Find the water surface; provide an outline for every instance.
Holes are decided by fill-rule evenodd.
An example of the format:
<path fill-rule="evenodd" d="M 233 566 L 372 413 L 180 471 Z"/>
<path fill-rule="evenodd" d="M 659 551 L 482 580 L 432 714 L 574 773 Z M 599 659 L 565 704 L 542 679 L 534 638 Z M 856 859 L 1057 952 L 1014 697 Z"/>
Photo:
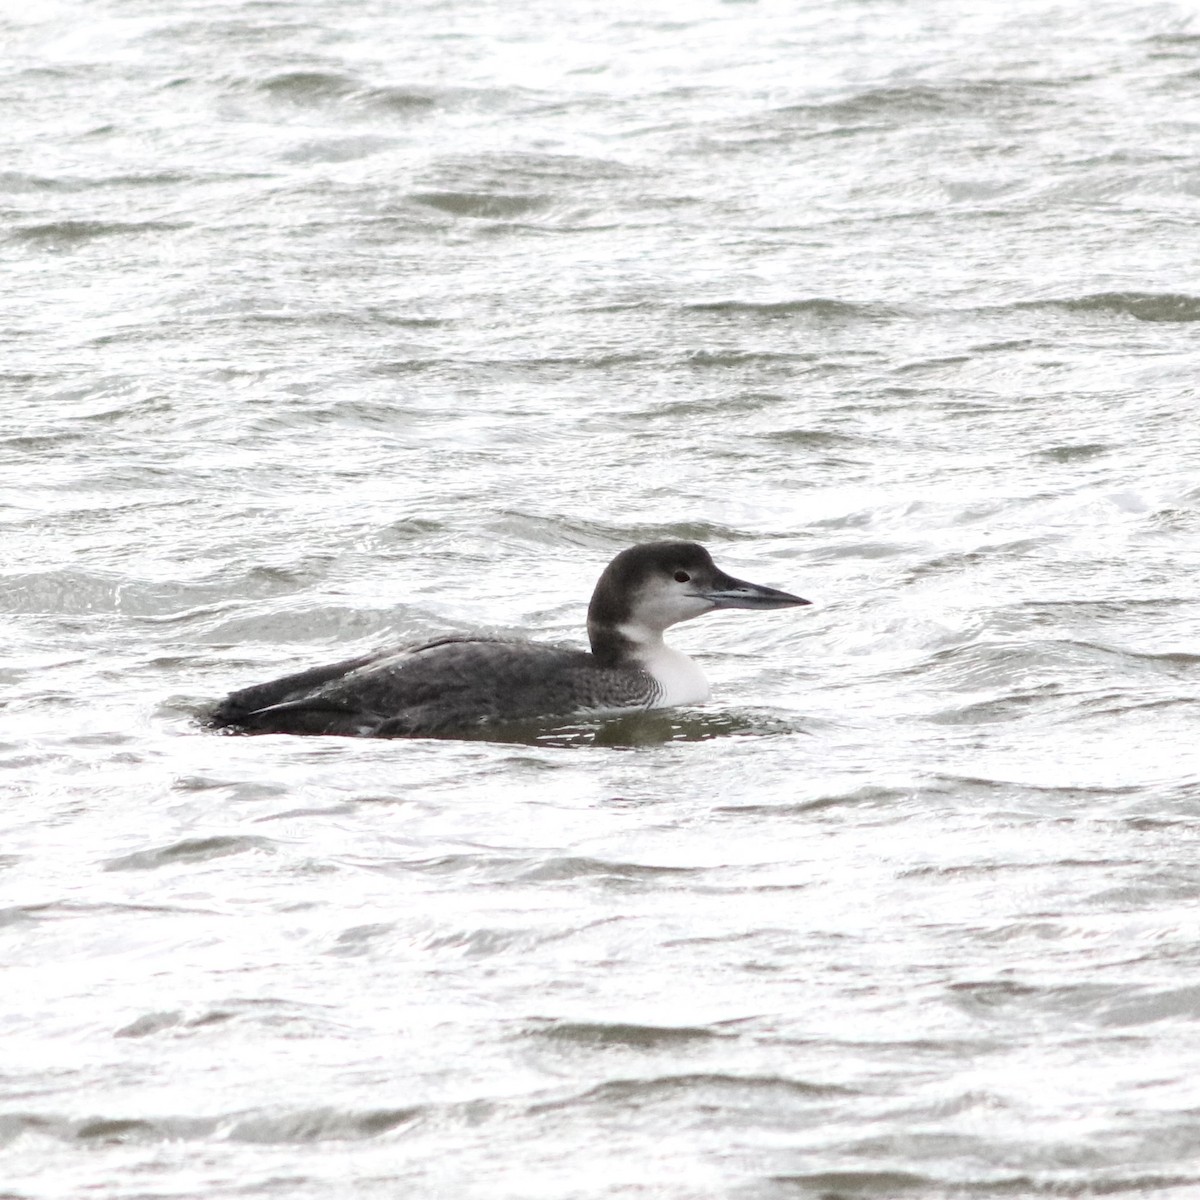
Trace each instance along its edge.
<path fill-rule="evenodd" d="M 612 5 L 588 14 L 539 3 L 61 3 L 4 15 L 2 477 L 0 808 L 5 1052 L 0 1080 L 0 1180 L 11 1197 L 602 1197 L 1189 1196 L 1197 1190 L 1200 846 L 1197 350 L 1200 30 L 1182 4 L 763 3 Z M 728 571 L 813 598 L 812 610 L 711 616 L 674 632 L 713 679 L 714 701 L 695 711 L 482 740 L 364 741 L 206 735 L 195 715 L 229 689 L 384 643 L 483 628 L 579 643 L 592 582 L 622 546 L 663 536 L 702 540 Z"/>

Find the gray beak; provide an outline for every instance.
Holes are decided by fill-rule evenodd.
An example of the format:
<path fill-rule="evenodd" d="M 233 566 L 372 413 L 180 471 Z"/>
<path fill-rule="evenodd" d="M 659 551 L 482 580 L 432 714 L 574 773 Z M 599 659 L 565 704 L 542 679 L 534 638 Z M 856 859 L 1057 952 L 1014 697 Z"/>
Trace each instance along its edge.
<path fill-rule="evenodd" d="M 766 610 L 797 606 L 810 605 L 810 601 L 780 590 L 739 580 L 717 570 L 714 575 L 710 586 L 701 590 L 700 594 L 713 603 L 714 607 L 719 609 L 732 608 Z"/>

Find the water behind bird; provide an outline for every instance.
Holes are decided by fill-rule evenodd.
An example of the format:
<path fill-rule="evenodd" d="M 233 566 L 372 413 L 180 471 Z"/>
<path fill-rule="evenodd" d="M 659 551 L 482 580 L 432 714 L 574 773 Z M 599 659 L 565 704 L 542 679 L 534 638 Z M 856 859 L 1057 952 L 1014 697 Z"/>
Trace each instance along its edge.
<path fill-rule="evenodd" d="M 13 1194 L 556 1197 L 1182 1195 L 1195 1191 L 1197 795 L 1197 376 L 1193 150 L 1197 33 L 1184 7 L 1007 4 L 610 6 L 587 12 L 490 4 L 90 7 L 67 0 L 10 14 L 3 167 L 6 354 L 0 368 L 3 845 L 5 1016 L 1 1175 Z M 799 613 L 712 615 L 672 633 L 714 685 L 707 706 L 452 739 L 225 738 L 196 728 L 195 714 L 236 687 L 388 644 L 482 630 L 583 646 L 586 597 L 616 550 L 660 537 L 702 541 L 725 569 L 814 599 Z"/>

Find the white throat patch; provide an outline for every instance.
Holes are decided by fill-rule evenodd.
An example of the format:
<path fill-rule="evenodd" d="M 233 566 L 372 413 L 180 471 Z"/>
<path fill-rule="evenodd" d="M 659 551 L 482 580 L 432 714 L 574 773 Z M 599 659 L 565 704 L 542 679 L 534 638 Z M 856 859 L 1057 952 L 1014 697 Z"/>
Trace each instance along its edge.
<path fill-rule="evenodd" d="M 638 626 L 622 625 L 617 631 L 637 647 L 636 656 L 640 666 L 656 680 L 662 692 L 652 707 L 659 708 L 703 703 L 711 696 L 709 684 L 698 664 L 688 656 L 665 644 L 660 634 Z"/>

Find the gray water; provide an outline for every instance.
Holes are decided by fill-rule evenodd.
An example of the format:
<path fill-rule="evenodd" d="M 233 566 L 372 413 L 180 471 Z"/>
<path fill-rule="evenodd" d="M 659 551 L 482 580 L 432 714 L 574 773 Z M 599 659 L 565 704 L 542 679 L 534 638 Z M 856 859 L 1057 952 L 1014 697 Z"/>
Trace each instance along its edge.
<path fill-rule="evenodd" d="M 1200 1195 L 1200 642 L 1200 420 L 1200 25 L 1186 4 L 860 2 L 536 4 L 54 0 L 5 9 L 2 105 L 0 679 L 0 1195 L 138 1197 L 712 1198 Z M 579 644 L 590 587 L 613 552 L 661 536 L 700 539 L 729 572 L 811 597 L 813 609 L 707 617 L 671 632 L 710 674 L 715 697 L 702 709 L 488 740 L 390 741 L 214 736 L 196 718 L 228 690 L 386 643 L 481 628 Z"/>

